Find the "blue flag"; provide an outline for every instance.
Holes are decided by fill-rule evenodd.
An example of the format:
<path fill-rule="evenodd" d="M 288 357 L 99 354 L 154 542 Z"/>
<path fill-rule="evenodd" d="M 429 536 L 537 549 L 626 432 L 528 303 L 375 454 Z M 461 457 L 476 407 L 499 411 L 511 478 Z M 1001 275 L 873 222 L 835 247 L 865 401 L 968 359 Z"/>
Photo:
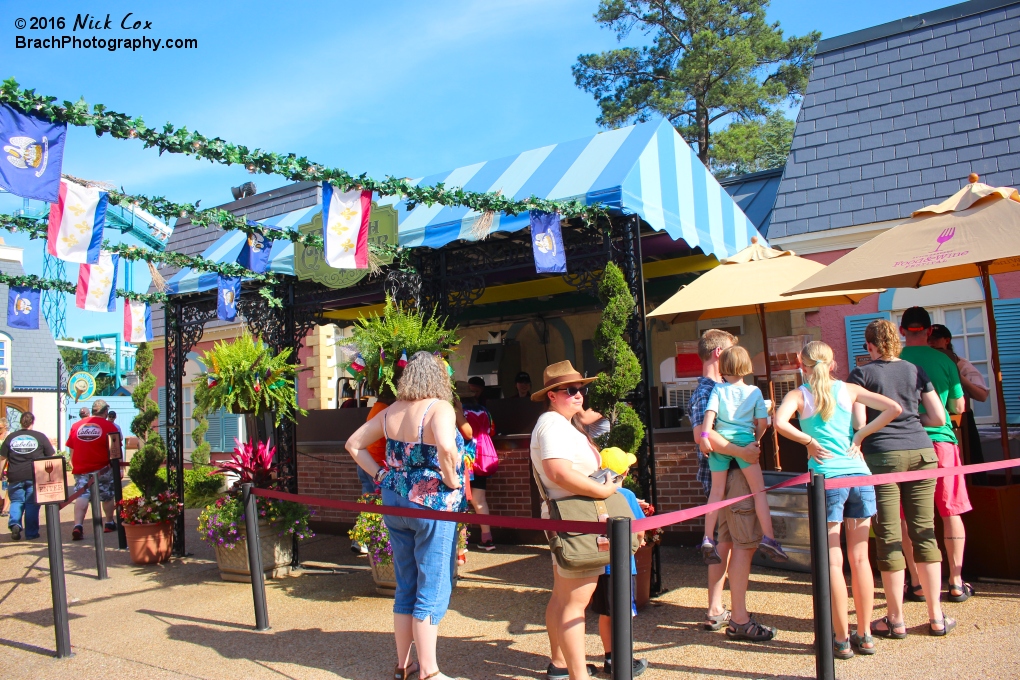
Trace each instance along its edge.
<path fill-rule="evenodd" d="M 66 134 L 66 123 L 57 124 L 33 114 L 26 114 L 7 104 L 0 104 L 0 146 L 3 150 L 3 158 L 0 162 L 0 186 L 19 196 L 54 203 L 58 202 L 63 153 Z"/>
<path fill-rule="evenodd" d="M 532 210 L 530 214 L 531 236 L 536 269 L 536 273 L 566 273 L 566 257 L 564 252 L 561 232 L 560 215 L 556 213 L 549 213 Z"/>
<path fill-rule="evenodd" d="M 240 265 L 256 273 L 265 273 L 269 265 L 272 242 L 260 234 L 250 234 L 242 248 L 236 261 Z M 248 221 L 251 226 L 257 223 Z"/>
<path fill-rule="evenodd" d="M 7 323 L 8 327 L 28 330 L 37 330 L 40 326 L 40 290 L 26 287 L 9 286 L 9 294 Z"/>
<path fill-rule="evenodd" d="M 227 321 L 232 321 L 236 318 L 237 312 L 237 302 L 240 295 L 240 289 L 241 281 L 240 277 L 232 277 L 218 276 L 218 296 L 217 315 L 219 319 Z"/>

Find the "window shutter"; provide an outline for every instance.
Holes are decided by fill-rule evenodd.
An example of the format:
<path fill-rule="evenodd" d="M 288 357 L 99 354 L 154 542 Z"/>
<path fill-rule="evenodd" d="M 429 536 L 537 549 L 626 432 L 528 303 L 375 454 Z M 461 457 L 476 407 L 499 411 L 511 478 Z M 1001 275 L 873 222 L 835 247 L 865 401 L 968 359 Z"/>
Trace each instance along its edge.
<path fill-rule="evenodd" d="M 222 410 L 207 414 L 208 429 L 205 435 L 205 441 L 209 444 L 211 452 L 218 452 L 222 451 Z"/>
<path fill-rule="evenodd" d="M 890 320 L 889 312 L 878 312 L 880 313 L 865 314 L 845 317 L 845 325 L 848 359 L 848 371 L 852 371 L 853 369 L 870 361 L 870 357 L 863 347 L 865 340 L 865 329 L 872 321 L 880 319 Z"/>
<path fill-rule="evenodd" d="M 224 409 L 222 422 L 223 424 L 223 452 L 233 452 L 235 445 L 235 440 L 240 438 L 240 420 L 242 416 L 229 413 Z"/>
<path fill-rule="evenodd" d="M 167 439 L 167 424 L 166 391 L 166 387 L 159 387 L 158 392 L 157 403 L 159 411 L 158 426 L 158 431 L 165 442 Z"/>
<path fill-rule="evenodd" d="M 993 306 L 996 325 L 999 357 L 1001 365 L 1003 387 L 1007 413 L 1006 422 L 1010 424 L 1020 424 L 1020 299 L 1010 299 L 1006 300 L 993 300 Z M 990 385 L 994 391 L 994 385 Z"/>

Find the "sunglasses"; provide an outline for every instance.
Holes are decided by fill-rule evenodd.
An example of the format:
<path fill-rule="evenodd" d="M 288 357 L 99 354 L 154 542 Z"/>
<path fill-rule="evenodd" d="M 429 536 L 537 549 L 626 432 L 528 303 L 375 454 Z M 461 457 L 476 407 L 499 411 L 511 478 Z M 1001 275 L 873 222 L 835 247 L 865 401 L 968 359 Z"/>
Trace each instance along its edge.
<path fill-rule="evenodd" d="M 587 395 L 588 388 L 585 386 L 578 387 L 574 386 L 569 386 L 571 387 L 557 388 L 550 391 L 557 392 L 566 392 L 568 396 L 573 397 L 579 394 L 583 396 Z"/>

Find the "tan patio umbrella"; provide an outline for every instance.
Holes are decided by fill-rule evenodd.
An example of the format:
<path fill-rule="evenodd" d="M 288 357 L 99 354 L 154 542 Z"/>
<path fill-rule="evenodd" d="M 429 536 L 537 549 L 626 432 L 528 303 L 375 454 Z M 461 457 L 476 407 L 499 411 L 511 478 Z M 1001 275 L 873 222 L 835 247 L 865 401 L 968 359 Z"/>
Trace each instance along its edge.
<path fill-rule="evenodd" d="M 1006 409 L 989 275 L 1020 270 L 1020 195 L 1014 188 L 995 188 L 978 182 L 978 174 L 970 174 L 968 185 L 942 203 L 922 208 L 898 224 L 787 291 L 790 298 L 853 286 L 916 287 L 980 276 L 983 284 L 992 354 L 992 370 L 1000 416 L 1000 432 L 1005 458 L 1009 458 Z"/>
<path fill-rule="evenodd" d="M 868 296 L 882 291 L 877 289 L 846 290 L 790 296 L 781 295 L 793 285 L 825 269 L 825 265 L 797 256 L 792 251 L 780 251 L 761 245 L 756 237 L 752 237 L 752 244 L 732 257 L 720 261 L 719 266 L 703 274 L 690 284 L 685 286 L 647 316 L 662 318 L 672 323 L 755 313 L 759 319 L 766 358 L 765 368 L 770 400 L 775 404 L 775 399 L 770 362 L 768 358 L 768 340 L 765 322 L 765 312 L 792 310 L 831 305 L 854 304 Z M 777 469 L 781 469 L 777 434 L 773 427 L 774 461 Z"/>

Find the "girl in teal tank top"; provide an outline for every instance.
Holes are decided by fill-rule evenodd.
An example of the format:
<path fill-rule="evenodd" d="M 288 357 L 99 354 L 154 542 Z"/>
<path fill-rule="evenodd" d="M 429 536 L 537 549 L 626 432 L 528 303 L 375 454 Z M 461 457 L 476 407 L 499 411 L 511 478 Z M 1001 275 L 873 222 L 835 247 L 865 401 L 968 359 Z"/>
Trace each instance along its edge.
<path fill-rule="evenodd" d="M 826 478 L 871 475 L 861 455 L 860 444 L 864 439 L 896 418 L 903 410 L 895 401 L 854 385 L 831 379 L 831 373 L 835 365 L 831 347 L 821 342 L 811 342 L 804 347 L 800 356 L 806 384 L 788 393 L 776 411 L 775 428 L 785 437 L 807 447 L 809 470 Z M 870 628 L 874 594 L 874 580 L 868 557 L 868 542 L 871 518 L 876 512 L 874 486 L 861 486 L 826 490 L 826 508 L 835 657 L 842 659 L 852 658 L 855 648 L 859 654 L 873 655 L 876 650 Z M 840 541 L 841 524 L 845 524 L 857 618 L 857 632 L 849 634 L 848 600 Z M 880 416 L 852 435 L 852 410 L 857 402 L 880 412 Z M 799 415 L 800 430 L 789 422 L 794 415 Z"/>

